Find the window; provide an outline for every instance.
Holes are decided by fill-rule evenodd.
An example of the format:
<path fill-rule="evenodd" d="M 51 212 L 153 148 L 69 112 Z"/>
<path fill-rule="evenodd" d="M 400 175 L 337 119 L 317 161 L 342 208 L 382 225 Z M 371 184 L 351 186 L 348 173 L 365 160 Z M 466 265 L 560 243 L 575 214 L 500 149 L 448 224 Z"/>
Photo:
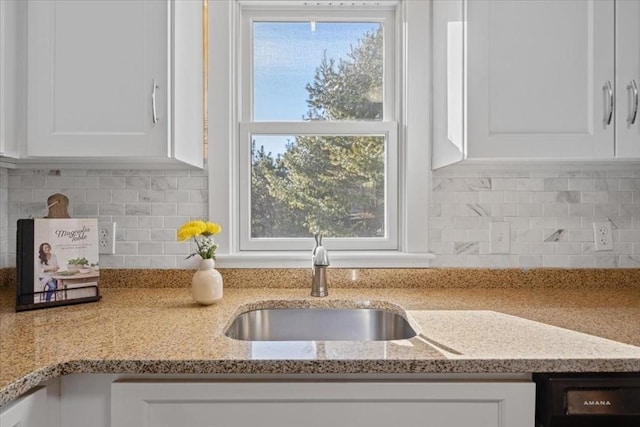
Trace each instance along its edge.
<path fill-rule="evenodd" d="M 394 257 L 416 253 L 412 258 L 424 261 L 426 250 L 426 203 L 428 168 L 427 132 L 415 132 L 416 143 L 422 133 L 421 147 L 412 148 L 407 139 L 407 61 L 407 34 L 403 30 L 410 2 L 382 1 L 359 1 L 355 3 L 235 0 L 210 4 L 210 59 L 209 89 L 209 116 L 210 218 L 222 223 L 226 233 L 220 243 L 221 262 L 231 265 L 261 265 L 277 259 L 289 266 L 297 260 L 308 260 L 315 231 L 325 234 L 324 244 L 332 253 L 332 260 L 349 259 L 344 265 L 355 265 L 358 258 Z M 414 151 L 422 155 L 421 172 L 410 176 L 418 157 L 412 160 L 405 157 Z M 421 186 L 422 196 L 408 197 L 408 189 Z M 418 228 L 414 237 L 409 237 L 408 228 L 413 222 Z M 426 107 L 420 120 L 424 123 L 429 113 Z M 413 5 L 428 15 L 428 7 Z M 423 80 L 429 69 L 424 66 Z"/>

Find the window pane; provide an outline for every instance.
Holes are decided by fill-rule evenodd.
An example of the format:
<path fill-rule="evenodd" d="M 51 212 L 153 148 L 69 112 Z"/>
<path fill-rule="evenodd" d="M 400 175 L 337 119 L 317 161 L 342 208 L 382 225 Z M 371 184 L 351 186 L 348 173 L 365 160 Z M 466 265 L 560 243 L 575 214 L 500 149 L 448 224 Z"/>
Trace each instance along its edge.
<path fill-rule="evenodd" d="M 251 238 L 285 238 L 308 237 L 318 230 L 328 237 L 385 237 L 385 137 L 377 135 L 338 136 L 274 135 L 252 135 L 251 189 Z"/>
<path fill-rule="evenodd" d="M 383 25 L 378 22 L 253 22 L 253 120 L 258 121 L 345 120 L 383 120 Z"/>

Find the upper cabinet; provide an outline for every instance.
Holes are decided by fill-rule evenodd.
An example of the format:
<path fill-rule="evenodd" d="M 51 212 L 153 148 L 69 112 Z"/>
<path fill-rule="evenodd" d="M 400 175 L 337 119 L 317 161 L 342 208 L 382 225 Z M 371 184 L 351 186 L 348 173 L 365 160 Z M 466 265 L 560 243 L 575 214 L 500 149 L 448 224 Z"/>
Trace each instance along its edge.
<path fill-rule="evenodd" d="M 637 2 L 591 1 L 562 0 L 550 2 L 522 0 L 500 1 L 473 0 L 456 2 L 434 2 L 434 133 L 433 164 L 435 168 L 466 159 L 573 159 L 606 160 L 616 158 L 640 157 L 640 135 L 637 124 L 627 124 L 628 111 L 634 101 L 633 89 L 624 89 L 633 80 L 638 81 L 640 42 L 637 25 L 640 7 Z M 629 135 L 622 139 L 621 124 L 627 128 Z M 623 77 L 620 62 L 629 63 Z"/>
<path fill-rule="evenodd" d="M 26 138 L 22 161 L 78 162 L 84 160 L 116 165 L 128 162 L 152 164 L 180 163 L 199 167 L 203 167 L 203 5 L 201 1 L 96 0 L 92 1 L 55 0 L 28 2 L 26 109 Z"/>
<path fill-rule="evenodd" d="M 20 65 L 23 60 L 25 33 L 25 3 L 18 0 L 1 0 L 0 5 L 0 157 L 11 158 L 16 158 L 20 156 L 21 148 L 21 143 L 24 139 L 24 116 L 21 112 L 26 104 L 24 100 L 24 77 Z"/>
<path fill-rule="evenodd" d="M 640 158 L 640 118 L 638 93 L 640 82 L 640 1 L 617 1 L 616 6 L 616 130 L 616 156 L 624 158 Z"/>

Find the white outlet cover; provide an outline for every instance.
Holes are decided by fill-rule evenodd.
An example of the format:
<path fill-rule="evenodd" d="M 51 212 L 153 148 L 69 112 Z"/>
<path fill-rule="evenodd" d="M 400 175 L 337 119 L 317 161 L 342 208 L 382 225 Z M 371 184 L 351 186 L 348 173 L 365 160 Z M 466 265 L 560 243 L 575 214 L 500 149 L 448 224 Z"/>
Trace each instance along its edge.
<path fill-rule="evenodd" d="M 593 222 L 594 236 L 594 241 L 595 251 L 609 251 L 613 250 L 613 246 L 612 225 L 608 220 L 603 222 Z"/>
<path fill-rule="evenodd" d="M 115 244 L 116 222 L 111 222 L 107 223 L 98 223 L 99 237 L 98 244 L 99 254 L 115 254 Z"/>

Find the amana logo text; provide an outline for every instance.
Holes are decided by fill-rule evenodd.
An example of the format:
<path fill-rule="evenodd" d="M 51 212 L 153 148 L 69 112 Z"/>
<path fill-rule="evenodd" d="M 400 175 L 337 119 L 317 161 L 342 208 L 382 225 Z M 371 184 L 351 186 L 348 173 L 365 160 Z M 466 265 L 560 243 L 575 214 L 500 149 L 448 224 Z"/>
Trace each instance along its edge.
<path fill-rule="evenodd" d="M 585 406 L 611 406 L 612 404 L 610 401 L 606 400 L 588 400 L 590 401 L 585 400 L 583 404 Z"/>

